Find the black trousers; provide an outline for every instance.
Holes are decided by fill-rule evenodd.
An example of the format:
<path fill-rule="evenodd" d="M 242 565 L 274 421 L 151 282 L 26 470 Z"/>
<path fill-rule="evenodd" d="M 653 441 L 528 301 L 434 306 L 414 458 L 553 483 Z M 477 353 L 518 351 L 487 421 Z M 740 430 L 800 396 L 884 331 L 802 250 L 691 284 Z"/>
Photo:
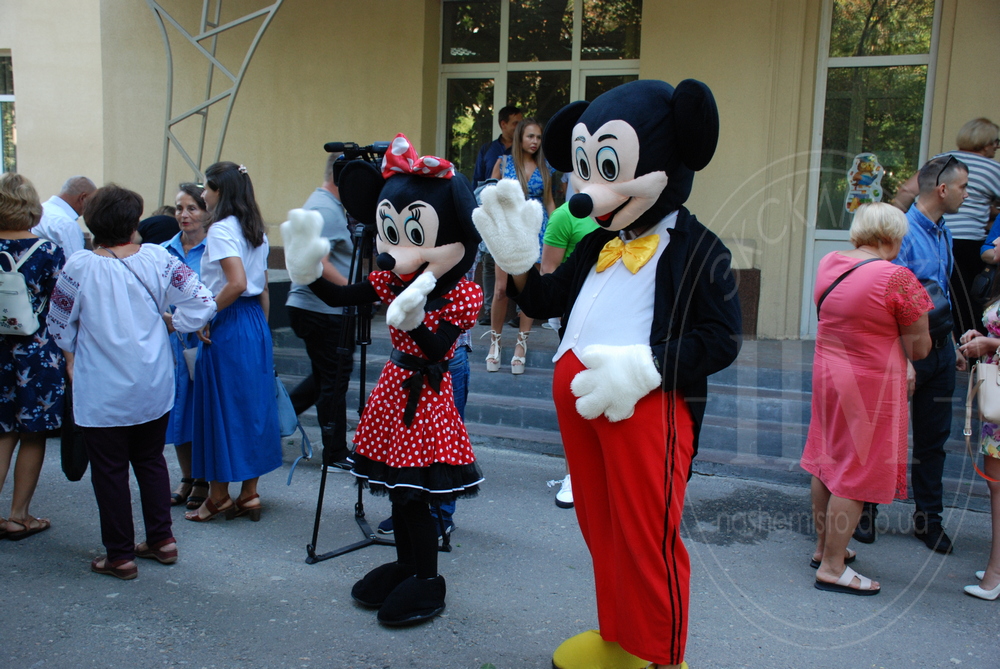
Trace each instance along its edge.
<path fill-rule="evenodd" d="M 982 321 L 982 313 L 985 305 L 972 297 L 969 292 L 973 281 L 985 266 L 980 253 L 982 241 L 955 239 L 953 243 L 954 266 L 950 280 L 951 284 L 950 289 L 955 333 L 957 338 L 970 329 L 976 329 L 986 334 Z"/>
<path fill-rule="evenodd" d="M 325 463 L 343 459 L 347 454 L 348 449 L 346 436 L 347 430 L 346 398 L 353 366 L 353 356 L 355 345 L 355 334 L 352 327 L 345 340 L 341 338 L 345 323 L 345 316 L 319 313 L 288 306 L 290 323 L 295 334 L 304 341 L 312 372 L 290 392 L 290 397 L 295 411 L 298 415 L 315 403 L 323 441 Z"/>
<path fill-rule="evenodd" d="M 911 480 L 915 505 L 915 528 L 922 530 L 926 524 L 940 523 L 943 506 L 943 491 L 942 480 L 945 457 L 945 443 L 950 435 L 956 377 L 955 368 L 956 353 L 954 347 L 949 338 L 942 348 L 933 348 L 925 359 L 913 362 L 916 373 L 916 389 L 913 396 L 911 409 L 913 432 L 913 445 L 911 471 Z"/>

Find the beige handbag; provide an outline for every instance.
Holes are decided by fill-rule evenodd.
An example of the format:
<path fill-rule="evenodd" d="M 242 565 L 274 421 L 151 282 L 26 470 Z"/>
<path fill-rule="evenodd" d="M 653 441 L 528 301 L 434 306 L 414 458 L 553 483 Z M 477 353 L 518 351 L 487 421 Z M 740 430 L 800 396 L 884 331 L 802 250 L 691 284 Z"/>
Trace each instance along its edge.
<path fill-rule="evenodd" d="M 972 459 L 974 469 L 982 478 L 993 482 L 997 481 L 983 473 L 976 463 L 976 457 L 972 450 L 971 441 L 972 431 L 971 427 L 972 405 L 973 398 L 978 396 L 978 402 L 980 421 L 996 424 L 1000 424 L 1000 374 L 998 374 L 998 365 L 979 361 L 969 374 L 966 411 L 966 418 L 963 433 L 966 440 L 967 452 Z"/>

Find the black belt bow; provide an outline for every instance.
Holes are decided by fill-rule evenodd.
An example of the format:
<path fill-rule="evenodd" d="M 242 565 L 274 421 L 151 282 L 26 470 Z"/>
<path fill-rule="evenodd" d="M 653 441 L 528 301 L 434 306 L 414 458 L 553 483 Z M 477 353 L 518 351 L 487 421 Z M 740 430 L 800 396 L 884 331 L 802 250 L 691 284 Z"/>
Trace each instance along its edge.
<path fill-rule="evenodd" d="M 425 375 L 433 391 L 439 394 L 443 375 L 449 371 L 450 361 L 446 360 L 435 362 L 405 353 L 397 349 L 393 349 L 389 358 L 395 364 L 405 370 L 415 372 L 401 383 L 401 387 L 408 389 L 409 393 L 403 417 L 404 424 L 409 428 L 412 423 L 423 387 Z"/>

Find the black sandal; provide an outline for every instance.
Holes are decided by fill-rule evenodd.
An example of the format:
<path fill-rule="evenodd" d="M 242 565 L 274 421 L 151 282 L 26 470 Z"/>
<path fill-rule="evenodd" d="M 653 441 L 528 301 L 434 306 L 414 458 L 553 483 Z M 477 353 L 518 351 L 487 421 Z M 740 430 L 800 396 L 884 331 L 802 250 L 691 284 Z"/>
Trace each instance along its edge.
<path fill-rule="evenodd" d="M 205 501 L 208 497 L 209 491 L 209 483 L 203 479 L 193 479 L 191 494 L 187 498 L 186 508 L 192 510 L 198 509 Z M 205 494 L 194 494 L 195 490 L 203 490 Z"/>
<path fill-rule="evenodd" d="M 180 480 L 183 491 L 185 485 L 187 488 L 187 492 L 185 493 L 172 492 L 170 496 L 171 498 L 171 506 L 178 506 L 186 503 L 190 496 L 190 494 L 193 488 L 194 478 L 181 478 Z"/>

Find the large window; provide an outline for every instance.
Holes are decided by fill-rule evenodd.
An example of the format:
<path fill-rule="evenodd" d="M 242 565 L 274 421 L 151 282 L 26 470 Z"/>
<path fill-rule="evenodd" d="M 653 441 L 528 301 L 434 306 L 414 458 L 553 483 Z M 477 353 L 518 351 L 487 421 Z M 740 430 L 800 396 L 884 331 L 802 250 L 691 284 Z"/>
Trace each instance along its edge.
<path fill-rule="evenodd" d="M 883 200 L 890 200 L 900 184 L 918 169 L 926 110 L 928 74 L 935 0 L 834 0 L 827 60 L 825 100 L 823 114 L 821 171 L 816 224 L 820 230 L 847 230 L 853 217 L 847 206 L 848 172 L 856 155 L 873 152 L 884 170 L 879 194 Z"/>
<path fill-rule="evenodd" d="M 16 171 L 16 132 L 14 110 L 14 92 L 11 55 L 0 55 L 0 173 Z"/>
<path fill-rule="evenodd" d="M 471 177 L 478 148 L 500 134 L 495 112 L 507 105 L 517 105 L 543 123 L 571 100 L 592 98 L 613 87 L 638 78 L 642 0 L 443 0 L 442 7 L 441 99 L 442 111 L 439 133 L 443 146 L 439 147 L 460 171 Z"/>

